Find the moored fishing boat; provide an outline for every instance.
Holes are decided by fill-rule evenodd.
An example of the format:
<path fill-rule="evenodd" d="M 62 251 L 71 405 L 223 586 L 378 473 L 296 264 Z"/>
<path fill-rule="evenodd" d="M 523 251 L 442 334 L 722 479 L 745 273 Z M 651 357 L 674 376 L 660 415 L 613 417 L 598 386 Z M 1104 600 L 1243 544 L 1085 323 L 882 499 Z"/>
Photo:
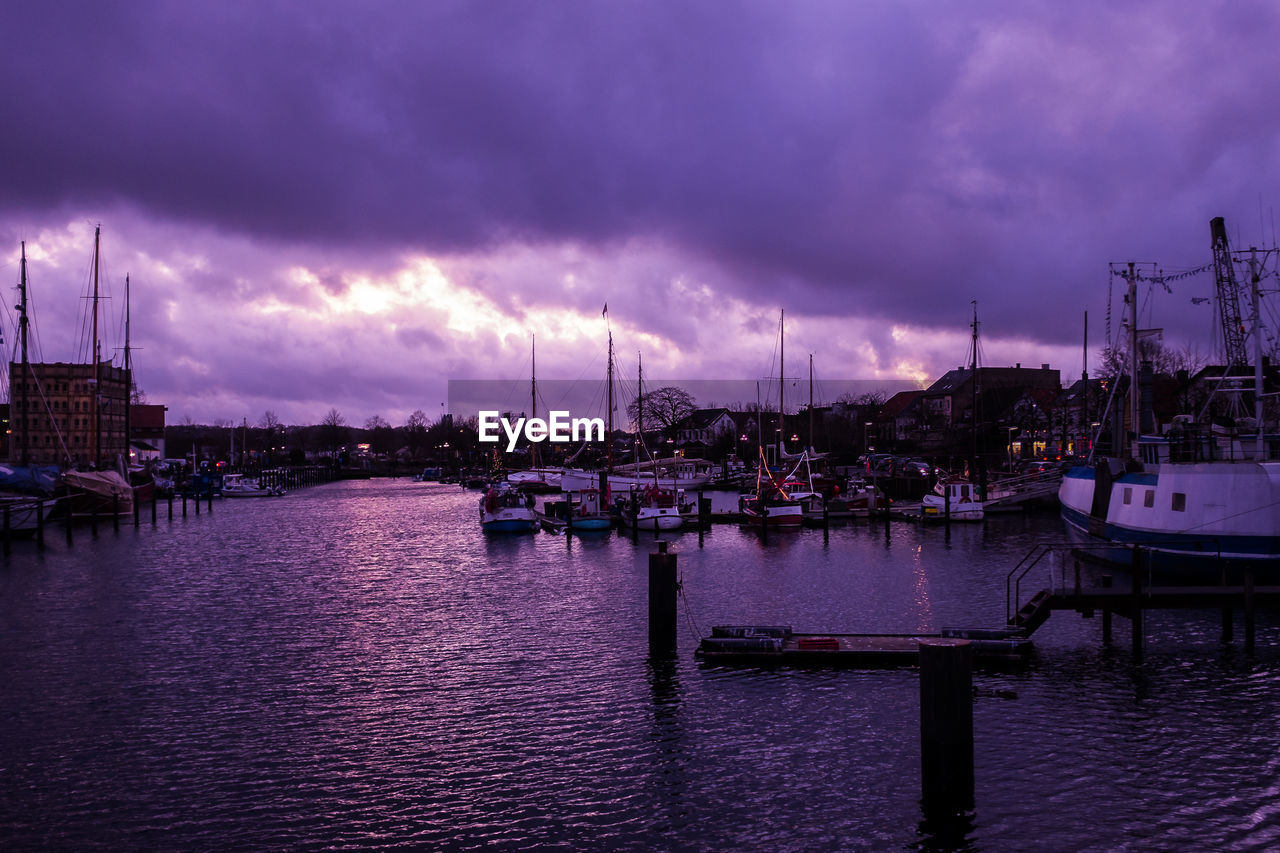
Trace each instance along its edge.
<path fill-rule="evenodd" d="M 261 497 L 267 497 L 280 496 L 284 494 L 283 489 L 267 485 L 260 479 L 253 481 L 246 480 L 243 474 L 228 474 L 223 476 L 222 496 L 226 498 Z"/>
<path fill-rule="evenodd" d="M 487 533 L 534 532 L 538 526 L 538 518 L 533 508 L 534 496 L 524 494 L 506 484 L 491 486 L 479 499 L 479 516 L 482 530 Z"/>
<path fill-rule="evenodd" d="M 687 501 L 683 492 L 660 488 L 651 483 L 647 487 L 633 490 L 619 501 L 620 520 L 623 525 L 640 530 L 673 530 L 682 527 L 684 523 L 683 514 L 696 513 L 696 508 Z"/>
<path fill-rule="evenodd" d="M 1165 435 L 1140 435 L 1113 457 L 1090 458 L 1089 464 L 1066 470 L 1058 491 L 1062 516 L 1070 531 L 1083 542 L 1116 544 L 1106 555 L 1121 564 L 1131 563 L 1133 545 L 1149 551 L 1151 572 L 1217 583 L 1228 573 L 1238 575 L 1247 570 L 1258 580 L 1280 578 L 1280 463 L 1274 452 L 1279 436 L 1264 429 L 1264 399 L 1274 395 L 1264 382 L 1263 327 L 1260 314 L 1258 283 L 1262 277 L 1258 253 L 1252 249 L 1247 258 L 1254 306 L 1248 336 L 1252 338 L 1252 388 L 1242 373 L 1228 385 L 1228 369 L 1214 390 L 1253 399 L 1253 418 L 1237 418 L 1233 427 L 1199 424 L 1189 415 L 1178 416 Z M 1127 279 L 1129 398 L 1124 415 L 1113 414 L 1112 435 L 1131 435 L 1142 422 L 1138 346 L 1137 297 L 1135 264 L 1121 275 Z M 1236 299 L 1236 282 L 1222 218 L 1211 221 L 1219 303 L 1230 306 Z M 1225 364 L 1242 366 L 1250 361 L 1237 305 L 1223 311 Z"/>
<path fill-rule="evenodd" d="M 974 484 L 965 479 L 941 480 L 935 490 L 922 497 L 920 510 L 922 518 L 927 521 L 939 521 L 976 522 L 984 520 L 984 507 Z"/>

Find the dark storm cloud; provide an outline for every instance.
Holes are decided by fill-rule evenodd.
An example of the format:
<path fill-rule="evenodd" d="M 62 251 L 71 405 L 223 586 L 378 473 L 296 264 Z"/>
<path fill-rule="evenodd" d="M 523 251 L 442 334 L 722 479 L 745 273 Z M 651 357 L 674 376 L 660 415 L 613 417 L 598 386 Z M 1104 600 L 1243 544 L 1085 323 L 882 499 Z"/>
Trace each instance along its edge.
<path fill-rule="evenodd" d="M 1258 3 L 903 3 L 628 2 L 158 3 L 26 4 L 7 11 L 0 86 L 11 117 L 0 145 L 6 175 L 0 213 L 7 219 L 117 205 L 146 218 L 234 238 L 245 259 L 192 270 L 183 286 L 229 300 L 267 293 L 289 305 L 317 298 L 264 262 L 270 246 L 288 246 L 294 263 L 305 256 L 325 293 L 341 296 L 352 258 L 364 272 L 390 271 L 410 252 L 449 256 L 460 279 L 518 320 L 538 305 L 569 304 L 589 317 L 606 298 L 642 326 L 692 347 L 714 347 L 697 323 L 698 285 L 754 306 L 786 305 L 794 314 L 877 317 L 885 321 L 878 349 L 891 349 L 887 323 L 963 330 L 976 298 L 988 333 L 1065 344 L 1079 339 L 1079 314 L 1104 306 L 1107 261 L 1150 258 L 1174 269 L 1208 260 L 1207 219 L 1250 216 L 1277 194 L 1280 119 L 1259 97 L 1273 73 L 1277 8 Z M 585 262 L 583 287 L 566 284 L 564 256 L 497 275 L 482 259 L 505 250 L 586 246 L 627 272 L 613 277 Z M 418 323 L 395 333 L 402 343 L 426 343 Z"/>

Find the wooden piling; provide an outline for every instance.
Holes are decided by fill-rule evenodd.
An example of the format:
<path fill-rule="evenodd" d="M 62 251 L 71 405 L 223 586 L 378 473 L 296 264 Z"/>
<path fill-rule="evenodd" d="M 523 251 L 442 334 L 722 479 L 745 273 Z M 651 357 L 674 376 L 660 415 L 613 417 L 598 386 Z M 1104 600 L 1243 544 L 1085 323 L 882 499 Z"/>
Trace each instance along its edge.
<path fill-rule="evenodd" d="M 151 522 L 154 527 L 157 522 L 157 508 L 156 499 L 154 493 L 153 494 L 151 504 Z"/>
<path fill-rule="evenodd" d="M 6 504 L 3 513 L 3 553 L 5 557 L 9 557 L 11 550 L 11 508 Z M 37 512 L 40 512 L 40 504 L 36 504 Z"/>
<path fill-rule="evenodd" d="M 182 495 L 182 517 L 185 518 L 187 517 L 187 496 L 185 492 Z"/>
<path fill-rule="evenodd" d="M 667 552 L 667 542 L 658 542 L 658 551 L 649 555 L 649 637 L 650 653 L 653 657 L 674 653 L 676 646 L 677 599 L 678 591 L 677 568 L 677 554 Z"/>
<path fill-rule="evenodd" d="M 66 542 L 68 546 L 72 545 L 73 540 L 72 523 L 73 522 L 71 510 L 69 505 L 65 505 L 65 510 L 64 521 Z"/>
<path fill-rule="evenodd" d="M 943 638 L 921 640 L 919 644 L 921 748 L 923 806 L 926 814 L 953 814 L 971 809 L 974 803 L 974 765 L 972 691 L 972 649 L 968 640 Z"/>
<path fill-rule="evenodd" d="M 135 528 L 139 526 L 140 522 L 140 505 L 136 489 L 133 495 L 132 494 L 133 521 Z"/>
<path fill-rule="evenodd" d="M 37 546 L 39 550 L 43 550 L 45 545 L 44 536 L 44 518 L 43 507 L 37 503 L 37 515 L 36 534 Z"/>
<path fill-rule="evenodd" d="M 113 531 L 118 533 L 119 529 L 119 505 L 120 497 L 118 493 L 113 492 L 112 497 L 112 509 Z"/>

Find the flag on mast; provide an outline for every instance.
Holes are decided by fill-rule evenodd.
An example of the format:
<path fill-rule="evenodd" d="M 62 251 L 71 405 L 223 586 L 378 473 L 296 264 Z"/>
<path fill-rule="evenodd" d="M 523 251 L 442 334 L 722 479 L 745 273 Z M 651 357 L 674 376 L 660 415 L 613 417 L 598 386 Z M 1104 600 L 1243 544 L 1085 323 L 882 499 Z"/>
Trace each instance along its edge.
<path fill-rule="evenodd" d="M 607 316 L 607 302 L 605 302 L 602 311 L 602 316 Z"/>

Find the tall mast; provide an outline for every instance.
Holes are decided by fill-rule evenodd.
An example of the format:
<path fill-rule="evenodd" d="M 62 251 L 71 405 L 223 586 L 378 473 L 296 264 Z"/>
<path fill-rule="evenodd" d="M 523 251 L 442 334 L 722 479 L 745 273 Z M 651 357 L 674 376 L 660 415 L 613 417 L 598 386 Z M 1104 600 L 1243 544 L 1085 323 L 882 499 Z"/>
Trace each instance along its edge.
<path fill-rule="evenodd" d="M 536 335 L 531 335 L 531 411 L 530 420 L 536 418 L 536 401 L 537 397 L 536 382 Z M 538 467 L 538 442 L 530 442 L 531 458 L 531 467 Z"/>
<path fill-rule="evenodd" d="M 971 443 L 973 459 L 971 475 L 977 476 L 979 467 L 978 460 L 979 403 L 980 384 L 978 369 L 978 358 L 979 326 L 976 305 L 976 300 L 970 300 L 973 307 L 973 318 L 971 328 L 971 369 L 973 382 L 972 391 Z"/>
<path fill-rule="evenodd" d="M 25 249 L 25 240 L 21 244 L 21 267 L 20 284 L 19 333 L 21 352 L 21 400 L 20 415 L 17 419 L 11 415 L 11 421 L 20 421 L 20 461 L 24 465 L 29 463 L 28 398 L 27 386 L 29 377 L 28 354 L 27 268 Z"/>
<path fill-rule="evenodd" d="M 813 387 L 813 354 L 810 352 L 809 359 L 809 448 L 813 450 L 814 444 L 814 410 Z"/>
<path fill-rule="evenodd" d="M 133 379 L 131 370 L 130 329 L 130 277 L 126 273 L 126 302 L 124 362 L 126 390 L 125 413 L 125 464 L 127 468 L 131 460 L 131 408 L 133 396 Z"/>
<path fill-rule="evenodd" d="M 1090 428 L 1089 392 L 1088 371 L 1087 367 L 1088 361 L 1088 313 L 1086 309 L 1084 317 L 1083 352 L 1081 414 L 1082 433 L 1091 435 Z M 1079 448 L 1076 448 L 1075 456 L 1080 456 Z"/>
<path fill-rule="evenodd" d="M 638 367 L 637 374 L 638 378 L 637 383 L 637 434 L 641 441 L 643 441 L 643 399 L 642 376 L 642 357 L 639 351 L 637 355 L 638 360 L 637 363 Z M 637 462 L 639 462 L 638 455 Z"/>
<path fill-rule="evenodd" d="M 1129 303 L 1130 386 L 1129 403 L 1132 430 L 1135 438 L 1129 445 L 1129 455 L 1136 458 L 1138 445 L 1136 439 L 1139 431 L 1138 348 L 1137 291 L 1135 262 L 1128 262 L 1128 285 L 1126 298 Z M 1125 432 L 1122 422 L 1121 433 Z"/>
<path fill-rule="evenodd" d="M 785 374 L 785 363 L 784 359 L 785 353 L 785 309 L 782 309 L 780 315 L 779 384 L 779 415 L 778 442 L 779 464 L 785 447 L 785 415 L 784 396 Z"/>
<path fill-rule="evenodd" d="M 607 417 L 606 448 L 607 471 L 612 472 L 613 467 L 612 416 L 614 404 L 613 399 L 613 352 L 611 329 L 608 334 L 607 381 Z"/>
<path fill-rule="evenodd" d="M 1249 264 L 1250 272 L 1253 336 L 1255 392 L 1254 396 L 1257 433 L 1257 443 L 1254 458 L 1260 461 L 1265 458 L 1263 451 L 1263 408 L 1264 390 L 1262 360 L 1262 333 L 1260 312 L 1259 267 L 1256 248 L 1251 247 Z"/>
<path fill-rule="evenodd" d="M 93 397 L 94 419 L 94 444 L 95 466 L 101 469 L 102 453 L 102 445 L 100 363 L 100 347 L 98 335 L 98 316 L 100 251 L 100 225 L 95 227 L 95 238 L 93 260 L 92 347 L 94 396 Z"/>

